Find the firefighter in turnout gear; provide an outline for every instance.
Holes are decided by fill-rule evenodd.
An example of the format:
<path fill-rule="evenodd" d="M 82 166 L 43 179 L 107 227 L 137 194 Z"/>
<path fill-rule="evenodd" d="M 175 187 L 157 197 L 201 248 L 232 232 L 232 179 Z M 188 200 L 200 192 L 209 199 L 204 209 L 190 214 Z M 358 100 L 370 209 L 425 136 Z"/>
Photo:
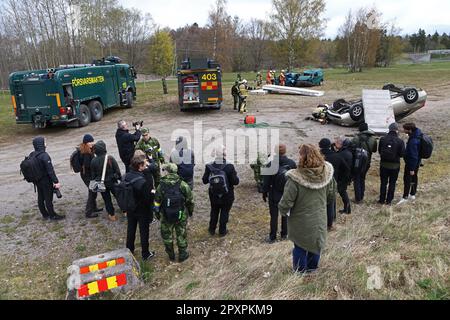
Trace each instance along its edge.
<path fill-rule="evenodd" d="M 257 88 L 261 88 L 262 86 L 263 81 L 261 72 L 258 72 L 256 76 L 256 78 L 255 83 Z"/>
<path fill-rule="evenodd" d="M 239 112 L 242 113 L 246 113 L 247 111 L 247 104 L 246 99 L 247 101 L 248 93 L 247 80 L 244 79 L 240 84 L 239 87 Z"/>
<path fill-rule="evenodd" d="M 239 83 L 237 80 L 233 86 L 232 85 L 231 93 L 233 97 L 234 103 L 234 110 L 238 110 L 239 102 Z"/>
<path fill-rule="evenodd" d="M 161 176 L 160 169 L 162 164 L 166 163 L 164 157 L 159 141 L 155 138 L 150 136 L 149 129 L 145 128 L 141 130 L 142 135 L 142 139 L 138 142 L 136 146 L 136 150 L 141 150 L 145 152 L 150 162 L 154 163 L 155 167 L 154 174 L 155 187 L 159 186 Z"/>
<path fill-rule="evenodd" d="M 161 182 L 156 192 L 154 208 L 155 214 L 158 219 L 161 223 L 161 234 L 165 247 L 165 249 L 171 261 L 175 261 L 175 253 L 173 241 L 174 234 L 175 234 L 179 253 L 179 262 L 185 261 L 189 256 L 187 249 L 188 245 L 187 240 L 187 222 L 188 216 L 192 217 L 194 208 L 194 204 L 192 192 L 188 184 L 181 179 L 177 173 L 177 165 L 170 163 L 163 166 L 163 171 L 167 172 L 166 176 L 162 177 Z"/>

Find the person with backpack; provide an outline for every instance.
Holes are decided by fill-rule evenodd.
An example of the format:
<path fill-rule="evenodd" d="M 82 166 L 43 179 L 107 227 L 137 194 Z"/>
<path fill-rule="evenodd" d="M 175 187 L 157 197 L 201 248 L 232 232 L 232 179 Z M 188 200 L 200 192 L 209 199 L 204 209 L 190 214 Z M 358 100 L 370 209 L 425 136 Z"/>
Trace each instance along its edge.
<path fill-rule="evenodd" d="M 403 125 L 404 132 L 409 136 L 409 138 L 406 146 L 406 150 L 404 158 L 405 164 L 404 179 L 404 192 L 402 200 L 397 204 L 400 205 L 410 200 L 414 201 L 416 198 L 417 189 L 418 185 L 418 174 L 422 159 L 421 156 L 421 144 L 423 135 L 421 130 L 413 123 L 407 123 Z"/>
<path fill-rule="evenodd" d="M 300 146 L 299 154 L 300 158 L 298 168 L 293 170 L 288 171 L 286 184 L 282 198 L 279 204 L 280 213 L 284 216 L 288 218 L 288 238 L 294 243 L 293 258 L 293 272 L 305 273 L 312 272 L 318 268 L 321 253 L 325 246 L 327 234 L 327 213 L 326 208 L 328 203 L 332 202 L 335 196 L 336 188 L 336 184 L 333 177 L 334 170 L 331 164 L 325 161 L 324 157 L 316 146 L 309 144 Z"/>
<path fill-rule="evenodd" d="M 325 137 L 319 142 L 319 146 L 321 153 L 324 157 L 326 161 L 330 163 L 333 167 L 334 171 L 334 179 L 337 181 L 339 177 L 339 172 L 345 169 L 342 158 L 332 149 L 331 141 Z M 333 231 L 333 224 L 336 219 L 336 199 L 335 197 L 331 202 L 327 203 L 327 221 L 328 231 Z"/>
<path fill-rule="evenodd" d="M 88 198 L 85 211 L 86 218 L 94 218 L 98 217 L 98 212 L 100 212 L 104 209 L 100 208 L 97 208 L 96 200 L 97 198 L 97 193 L 93 192 L 89 189 L 89 185 L 91 180 L 92 173 L 91 172 L 91 163 L 95 156 L 93 148 L 94 146 L 94 139 L 92 135 L 86 134 L 83 138 L 83 142 L 79 146 L 72 156 L 71 159 L 71 166 L 75 173 L 79 172 L 82 180 L 88 189 Z"/>
<path fill-rule="evenodd" d="M 231 89 L 231 93 L 233 98 L 234 104 L 234 110 L 238 110 L 239 102 L 239 81 L 235 81 L 235 82 Z"/>
<path fill-rule="evenodd" d="M 380 163 L 380 193 L 379 204 L 391 205 L 395 194 L 396 184 L 400 170 L 400 159 L 405 155 L 405 143 L 398 136 L 399 128 L 397 123 L 392 123 L 389 127 L 389 131 L 388 135 L 381 138 L 379 144 L 378 148 L 381 160 Z"/>
<path fill-rule="evenodd" d="M 38 207 L 45 221 L 46 220 L 53 220 L 55 221 L 64 219 L 65 217 L 57 214 L 54 209 L 53 202 L 53 196 L 55 191 L 59 191 L 61 186 L 54 170 L 50 156 L 46 151 L 46 142 L 44 137 L 37 137 L 33 139 L 33 143 L 34 151 L 20 164 L 21 171 L 26 181 L 34 184 L 38 194 Z"/>
<path fill-rule="evenodd" d="M 367 174 L 370 168 L 372 156 L 373 153 L 377 152 L 377 140 L 373 131 L 368 129 L 368 123 L 362 123 L 359 127 L 359 132 L 356 136 L 352 141 L 353 147 L 357 149 L 358 148 L 364 149 L 367 153 L 367 163 L 354 174 L 353 179 L 354 182 L 355 200 L 356 203 L 360 203 L 364 200 L 365 192 L 365 182 Z"/>
<path fill-rule="evenodd" d="M 167 172 L 167 175 L 161 178 L 160 184 L 157 189 L 155 197 L 154 209 L 156 214 L 157 219 L 161 221 L 161 234 L 165 247 L 165 249 L 171 261 L 175 261 L 175 254 L 173 242 L 173 238 L 175 233 L 177 243 L 180 263 L 188 259 L 189 253 L 187 250 L 188 245 L 187 240 L 187 222 L 188 216 L 192 217 L 194 209 L 194 204 L 192 192 L 189 186 L 180 177 L 177 173 L 178 169 L 175 164 L 170 163 L 163 166 L 163 171 Z"/>
<path fill-rule="evenodd" d="M 117 221 L 111 195 L 115 195 L 115 191 L 114 186 L 118 180 L 121 180 L 121 173 L 117 162 L 112 156 L 107 154 L 106 144 L 101 140 L 94 145 L 94 151 L 96 156 L 91 162 L 91 174 L 92 180 L 98 182 L 102 181 L 103 170 L 106 163 L 106 170 L 104 176 L 104 185 L 106 189 L 104 192 L 100 192 L 105 203 L 106 211 L 108 212 L 109 218 L 112 222 Z"/>
<path fill-rule="evenodd" d="M 127 211 L 127 235 L 126 246 L 134 255 L 135 245 L 135 239 L 137 227 L 139 225 L 142 260 L 146 261 L 154 257 L 155 252 L 149 250 L 149 227 L 150 223 L 153 219 L 153 213 L 154 193 L 152 193 L 153 187 L 146 179 L 144 173 L 147 167 L 147 161 L 145 156 L 139 155 L 132 158 L 130 164 L 130 172 L 126 173 L 125 177 L 119 186 L 116 186 L 116 194 L 121 209 Z"/>
<path fill-rule="evenodd" d="M 188 147 L 186 138 L 181 136 L 176 139 L 176 143 L 175 148 L 172 152 L 170 158 L 170 162 L 176 164 L 178 168 L 178 173 L 182 180 L 186 182 L 193 191 L 194 185 L 194 176 L 195 158 L 193 150 L 189 149 Z"/>
<path fill-rule="evenodd" d="M 215 159 L 213 162 L 206 165 L 204 174 L 202 180 L 205 185 L 209 184 L 209 196 L 211 205 L 209 229 L 210 235 L 215 235 L 218 221 L 219 223 L 219 234 L 222 238 L 228 234 L 227 225 L 229 219 L 229 214 L 235 199 L 234 191 L 234 187 L 240 183 L 234 165 L 226 161 L 226 152 L 224 146 L 214 149 L 213 155 Z"/>
<path fill-rule="evenodd" d="M 274 175 L 267 175 L 263 176 L 263 198 L 264 202 L 267 202 L 267 197 L 269 201 L 270 223 L 270 233 L 266 241 L 267 243 L 271 244 L 275 242 L 277 238 L 278 220 L 279 214 L 278 205 L 282 197 L 287 178 L 286 174 L 289 170 L 296 169 L 298 165 L 286 156 L 287 149 L 285 144 L 281 144 L 276 148 L 278 149 L 274 157 L 274 160 L 268 164 L 269 169 L 274 164 L 278 164 L 278 172 Z M 281 217 L 281 240 L 287 239 L 287 217 Z"/>
<path fill-rule="evenodd" d="M 352 144 L 350 140 L 344 137 L 336 138 L 334 146 L 335 146 L 337 153 L 341 160 L 342 164 L 339 171 L 337 175 L 337 188 L 338 192 L 342 199 L 344 207 L 339 213 L 344 214 L 351 214 L 351 206 L 349 197 L 347 191 L 348 186 L 351 184 L 352 174 L 353 161 Z"/>
<path fill-rule="evenodd" d="M 137 124 L 135 127 L 136 130 L 134 134 L 130 134 L 127 122 L 121 119 L 117 124 L 118 128 L 115 136 L 120 157 L 125 166 L 126 172 L 129 172 L 130 170 L 129 166 L 135 151 L 135 144 L 140 140 L 141 136 L 140 124 Z"/>

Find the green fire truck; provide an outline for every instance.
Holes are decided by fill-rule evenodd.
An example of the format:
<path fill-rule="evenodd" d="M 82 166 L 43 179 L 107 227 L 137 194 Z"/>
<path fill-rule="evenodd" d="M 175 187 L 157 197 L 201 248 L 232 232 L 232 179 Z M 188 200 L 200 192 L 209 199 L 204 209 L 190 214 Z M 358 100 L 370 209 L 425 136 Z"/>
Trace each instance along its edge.
<path fill-rule="evenodd" d="M 205 59 L 188 59 L 183 62 L 178 70 L 178 81 L 179 103 L 181 111 L 197 108 L 208 109 L 220 109 L 223 101 L 222 92 L 222 75 L 220 66 L 216 61 Z"/>
<path fill-rule="evenodd" d="M 65 125 L 71 127 L 85 127 L 91 122 L 100 121 L 103 117 L 104 111 L 111 108 L 122 106 L 131 108 L 136 98 L 136 88 L 135 84 L 136 72 L 133 67 L 122 63 L 119 57 L 109 57 L 108 58 L 95 61 L 88 65 L 64 65 L 54 69 L 26 71 L 12 73 L 9 78 L 9 82 L 13 106 L 17 124 L 32 124 L 36 128 L 44 128 L 50 125 Z"/>

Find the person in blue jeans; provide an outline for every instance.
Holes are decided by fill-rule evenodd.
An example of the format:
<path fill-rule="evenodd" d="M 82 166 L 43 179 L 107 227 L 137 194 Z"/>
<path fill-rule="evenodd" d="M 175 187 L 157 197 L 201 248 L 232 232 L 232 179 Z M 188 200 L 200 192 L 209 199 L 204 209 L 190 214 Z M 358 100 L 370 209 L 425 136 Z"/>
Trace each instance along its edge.
<path fill-rule="evenodd" d="M 300 152 L 300 160 L 297 168 L 286 172 L 287 180 L 282 198 L 279 204 L 279 210 L 282 216 L 288 216 L 288 238 L 294 243 L 293 256 L 293 271 L 302 273 L 314 271 L 318 268 L 321 253 L 325 246 L 327 234 L 327 204 L 334 201 L 336 192 L 336 182 L 333 176 L 334 172 L 333 166 L 325 160 L 318 147 L 311 144 L 301 145 Z"/>

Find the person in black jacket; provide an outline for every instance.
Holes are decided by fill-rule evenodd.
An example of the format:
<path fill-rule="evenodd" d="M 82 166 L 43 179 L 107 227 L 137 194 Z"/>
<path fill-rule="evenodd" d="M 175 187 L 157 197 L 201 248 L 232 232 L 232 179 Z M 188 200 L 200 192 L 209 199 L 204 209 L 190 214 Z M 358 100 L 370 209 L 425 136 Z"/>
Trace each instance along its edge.
<path fill-rule="evenodd" d="M 339 173 L 341 170 L 345 170 L 345 166 L 343 169 L 343 161 L 340 155 L 335 152 L 332 148 L 330 139 L 324 138 L 319 143 L 319 145 L 321 152 L 324 156 L 326 161 L 332 164 L 334 171 L 334 179 L 337 181 L 339 177 Z M 327 204 L 327 225 L 329 231 L 333 230 L 333 223 L 336 219 L 336 200 L 332 201 L 333 202 Z"/>
<path fill-rule="evenodd" d="M 129 133 L 129 129 L 127 124 L 124 120 L 118 121 L 118 128 L 115 135 L 120 157 L 125 166 L 126 172 L 129 172 L 130 168 L 129 168 L 131 160 L 134 154 L 135 150 L 135 143 L 139 141 L 141 137 L 140 125 L 136 125 L 136 132 L 133 134 Z"/>
<path fill-rule="evenodd" d="M 89 186 L 91 179 L 92 175 L 91 170 L 91 161 L 95 156 L 93 148 L 94 144 L 94 139 L 92 135 L 87 134 L 83 137 L 83 141 L 79 147 L 81 158 L 81 165 L 82 163 L 80 174 L 81 178 L 85 184 L 88 188 L 88 198 L 85 211 L 86 218 L 94 218 L 99 216 L 97 212 L 101 212 L 103 209 L 97 208 L 96 200 L 98 194 L 89 190 Z"/>
<path fill-rule="evenodd" d="M 112 202 L 111 194 L 114 195 L 114 184 L 119 180 L 121 180 L 121 173 L 118 165 L 116 160 L 112 156 L 108 155 L 106 171 L 104 183 L 105 183 L 106 191 L 101 193 L 103 200 L 104 200 L 106 209 L 109 215 L 109 219 L 112 221 L 117 221 L 117 217 L 115 215 L 115 211 Z M 96 156 L 91 162 L 91 168 L 92 180 L 101 181 L 103 169 L 105 158 L 107 154 L 106 146 L 104 142 L 100 140 L 95 144 L 94 149 Z"/>
<path fill-rule="evenodd" d="M 384 204 L 391 205 L 395 194 L 396 184 L 400 170 L 400 159 L 405 155 L 405 143 L 398 136 L 399 129 L 398 124 L 394 123 L 389 126 L 389 134 L 381 138 L 379 144 L 379 151 L 381 160 L 380 165 L 380 176 L 381 180 L 380 191 L 380 196 L 379 203 Z M 387 190 L 388 183 L 389 186 Z"/>
<path fill-rule="evenodd" d="M 212 170 L 220 170 L 225 173 L 227 182 L 228 192 L 224 194 L 218 194 L 214 193 L 210 185 L 209 195 L 211 206 L 209 232 L 212 236 L 215 234 L 218 221 L 220 216 L 219 229 L 219 235 L 223 237 L 228 233 L 227 229 L 227 225 L 229 218 L 229 213 L 235 200 L 234 191 L 234 187 L 240 183 L 234 165 L 226 161 L 226 154 L 224 146 L 223 148 L 217 148 L 214 152 L 215 160 L 211 163 L 206 165 L 205 171 L 202 179 L 204 184 L 210 184 L 210 177 L 213 172 Z"/>
<path fill-rule="evenodd" d="M 50 157 L 46 151 L 46 143 L 44 137 L 37 137 L 33 139 L 33 146 L 35 151 L 31 153 L 31 157 L 36 157 L 39 161 L 39 165 L 41 172 L 43 172 L 42 178 L 35 184 L 38 194 L 38 206 L 42 215 L 45 220 L 60 220 L 66 218 L 55 213 L 53 205 L 53 198 L 54 190 L 62 188 L 55 173 Z"/>
<path fill-rule="evenodd" d="M 286 179 L 284 175 L 290 170 L 298 168 L 296 164 L 293 160 L 288 158 L 286 155 L 287 150 L 286 145 L 280 144 L 272 162 L 271 162 L 266 166 L 271 167 L 273 163 L 278 163 L 278 172 L 274 175 L 267 175 L 263 176 L 263 199 L 265 203 L 269 198 L 269 208 L 271 220 L 270 223 L 270 232 L 269 236 L 265 241 L 269 243 L 274 243 L 277 237 L 278 221 L 279 212 L 278 209 L 278 205 L 283 195 L 284 190 L 284 186 Z M 288 232 L 287 227 L 287 217 L 281 217 L 281 240 L 286 240 Z"/>
<path fill-rule="evenodd" d="M 342 137 L 338 137 L 335 141 L 335 146 L 337 153 L 341 159 L 342 165 L 337 175 L 337 182 L 338 192 L 342 199 L 344 205 L 344 209 L 340 210 L 339 213 L 351 214 L 351 209 L 350 200 L 347 191 L 347 189 L 351 182 L 352 177 L 353 155 L 351 149 L 352 144 L 350 140 L 346 138 Z"/>
<path fill-rule="evenodd" d="M 181 136 L 177 138 L 176 143 L 175 149 L 172 153 L 170 157 L 170 162 L 176 164 L 178 168 L 178 174 L 184 182 L 185 181 L 188 185 L 192 191 L 194 187 L 194 173 L 195 161 L 194 152 L 190 149 L 188 147 L 186 138 Z"/>
<path fill-rule="evenodd" d="M 136 210 L 127 213 L 128 226 L 127 227 L 127 237 L 126 246 L 133 254 L 135 249 L 135 238 L 137 226 L 139 223 L 140 239 L 142 250 L 142 259 L 145 261 L 155 256 L 155 252 L 149 250 L 149 227 L 150 223 L 153 219 L 153 210 L 154 194 L 153 185 L 150 185 L 143 172 L 147 169 L 147 163 L 146 156 L 138 155 L 131 158 L 130 168 L 130 172 L 125 174 L 124 181 L 128 182 L 132 182 L 134 199 L 137 205 Z"/>

